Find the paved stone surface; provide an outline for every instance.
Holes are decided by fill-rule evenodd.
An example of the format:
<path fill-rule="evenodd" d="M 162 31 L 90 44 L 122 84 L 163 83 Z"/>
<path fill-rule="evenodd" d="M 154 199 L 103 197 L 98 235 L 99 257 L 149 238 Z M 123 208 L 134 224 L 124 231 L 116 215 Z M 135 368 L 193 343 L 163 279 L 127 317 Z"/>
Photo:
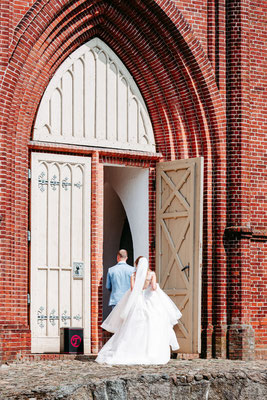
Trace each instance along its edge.
<path fill-rule="evenodd" d="M 81 360 L 61 360 L 55 361 L 21 362 L 9 364 L 5 364 L 0 367 L 0 399 L 6 400 L 11 399 L 58 399 L 81 400 L 89 399 L 102 400 L 177 399 L 185 400 L 194 399 L 217 400 L 221 399 L 234 400 L 260 400 L 267 399 L 267 361 L 248 362 L 224 360 L 194 360 L 190 361 L 172 360 L 165 366 L 107 366 L 99 365 L 92 360 L 83 359 Z"/>

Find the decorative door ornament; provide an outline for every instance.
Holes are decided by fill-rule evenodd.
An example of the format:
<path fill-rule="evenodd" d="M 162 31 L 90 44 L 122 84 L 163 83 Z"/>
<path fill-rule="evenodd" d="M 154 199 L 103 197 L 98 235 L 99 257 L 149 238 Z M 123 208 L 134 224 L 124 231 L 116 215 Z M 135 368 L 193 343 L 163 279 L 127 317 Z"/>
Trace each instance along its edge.
<path fill-rule="evenodd" d="M 37 322 L 40 327 L 43 328 L 45 327 L 44 322 L 47 321 L 47 315 L 44 315 L 43 313 L 45 309 L 41 306 L 38 310 L 37 317 Z"/>
<path fill-rule="evenodd" d="M 71 316 L 66 314 L 68 314 L 67 310 L 66 309 L 61 316 L 61 321 L 65 324 L 63 325 L 67 325 L 67 321 L 70 320 L 71 320 Z"/>
<path fill-rule="evenodd" d="M 62 187 L 63 189 L 67 190 L 69 189 L 67 188 L 72 186 L 71 182 L 68 182 L 68 177 L 65 177 L 62 181 Z"/>
<path fill-rule="evenodd" d="M 49 321 L 54 327 L 56 323 L 56 321 L 60 320 L 59 319 L 59 316 L 57 316 L 55 315 L 56 311 L 54 308 L 49 315 Z"/>
<path fill-rule="evenodd" d="M 41 191 L 41 192 L 45 191 L 45 187 L 44 186 L 48 185 L 48 180 L 43 178 L 45 177 L 45 173 L 42 171 L 38 178 L 38 186 Z"/>
<path fill-rule="evenodd" d="M 50 182 L 50 186 L 53 188 L 51 189 L 55 191 L 58 185 L 59 187 L 60 183 L 57 179 L 58 179 L 56 175 L 53 175 L 53 176 Z"/>

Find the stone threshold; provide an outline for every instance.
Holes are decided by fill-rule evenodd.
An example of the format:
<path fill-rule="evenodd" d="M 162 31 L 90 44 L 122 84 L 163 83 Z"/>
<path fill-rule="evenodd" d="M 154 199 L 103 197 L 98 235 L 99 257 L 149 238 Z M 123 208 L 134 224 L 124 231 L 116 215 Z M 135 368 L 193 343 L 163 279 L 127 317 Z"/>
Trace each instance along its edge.
<path fill-rule="evenodd" d="M 41 361 L 49 361 L 68 360 L 79 360 L 84 361 L 95 360 L 95 359 L 97 355 L 93 354 L 89 354 L 85 355 L 83 354 L 51 353 L 32 353 L 30 354 L 20 355 L 17 359 L 17 361 L 26 361 L 24 362 L 30 361 L 34 362 Z"/>
<path fill-rule="evenodd" d="M 97 356 L 97 355 L 92 353 L 90 354 L 82 354 L 48 353 L 33 353 L 31 354 L 26 354 L 17 358 L 17 361 L 30 361 L 34 362 L 41 361 L 73 360 L 84 361 L 88 361 L 95 360 Z M 184 353 L 172 353 L 171 359 L 182 360 L 192 360 L 200 358 L 198 353 L 194 354 Z"/>

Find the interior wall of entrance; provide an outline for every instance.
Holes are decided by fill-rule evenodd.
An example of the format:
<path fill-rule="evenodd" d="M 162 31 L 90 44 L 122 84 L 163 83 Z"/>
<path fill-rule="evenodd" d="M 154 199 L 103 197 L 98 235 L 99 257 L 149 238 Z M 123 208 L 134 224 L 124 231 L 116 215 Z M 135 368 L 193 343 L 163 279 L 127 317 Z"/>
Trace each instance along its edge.
<path fill-rule="evenodd" d="M 148 180 L 149 176 L 148 169 L 134 167 L 108 166 L 104 166 L 104 235 L 103 258 L 103 318 L 105 318 L 110 310 L 108 306 L 109 292 L 105 289 L 106 277 L 108 268 L 116 264 L 116 253 L 122 245 L 129 251 L 129 264 L 140 255 L 148 257 L 149 253 L 149 209 L 148 186 Z"/>
<path fill-rule="evenodd" d="M 108 306 L 109 296 L 109 291 L 105 288 L 107 271 L 109 267 L 116 264 L 116 256 L 117 252 L 120 247 L 121 241 L 123 234 L 123 229 L 127 219 L 126 213 L 122 203 L 119 197 L 109 182 L 104 182 L 104 237 L 103 260 L 104 277 L 103 288 L 103 318 L 105 319 L 109 312 L 110 311 Z M 132 239 L 131 232 L 129 232 L 129 237 L 128 242 L 132 243 Z M 132 245 L 131 248 L 132 251 Z"/>

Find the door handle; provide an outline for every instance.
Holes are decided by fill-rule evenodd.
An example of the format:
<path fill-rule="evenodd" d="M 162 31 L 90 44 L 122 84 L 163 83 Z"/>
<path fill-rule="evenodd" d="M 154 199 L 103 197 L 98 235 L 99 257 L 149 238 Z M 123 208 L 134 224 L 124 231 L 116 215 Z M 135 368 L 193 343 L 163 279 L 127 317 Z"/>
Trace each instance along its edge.
<path fill-rule="evenodd" d="M 185 272 L 186 275 L 189 280 L 190 263 L 189 265 L 189 262 L 187 266 L 186 264 L 186 266 L 182 268 L 182 272 Z"/>

